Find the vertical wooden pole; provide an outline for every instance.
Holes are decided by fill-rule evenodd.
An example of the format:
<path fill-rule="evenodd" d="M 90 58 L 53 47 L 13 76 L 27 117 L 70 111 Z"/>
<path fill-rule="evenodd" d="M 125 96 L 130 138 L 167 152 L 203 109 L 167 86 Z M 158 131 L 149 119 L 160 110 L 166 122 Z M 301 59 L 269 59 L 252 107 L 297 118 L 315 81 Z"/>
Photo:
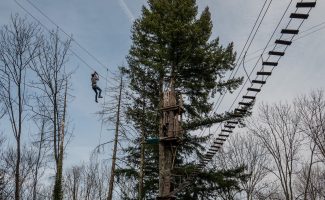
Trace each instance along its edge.
<path fill-rule="evenodd" d="M 116 165 L 116 161 L 117 147 L 119 130 L 120 122 L 120 113 L 121 101 L 123 82 L 123 78 L 121 74 L 121 77 L 119 89 L 119 93 L 117 109 L 117 114 L 115 130 L 115 134 L 113 151 L 112 162 L 110 178 L 109 185 L 109 190 L 107 200 L 112 200 L 114 185 L 115 169 Z"/>

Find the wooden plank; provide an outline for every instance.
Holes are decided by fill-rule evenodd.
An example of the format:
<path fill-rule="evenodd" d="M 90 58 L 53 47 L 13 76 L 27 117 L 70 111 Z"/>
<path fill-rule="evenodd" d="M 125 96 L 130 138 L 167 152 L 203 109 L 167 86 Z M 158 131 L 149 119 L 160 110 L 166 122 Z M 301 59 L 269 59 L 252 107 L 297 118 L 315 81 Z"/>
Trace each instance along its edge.
<path fill-rule="evenodd" d="M 226 139 L 222 138 L 217 138 L 217 140 L 224 141 L 226 141 Z"/>
<path fill-rule="evenodd" d="M 279 65 L 278 64 L 277 62 L 263 62 L 262 65 L 275 66 Z"/>
<path fill-rule="evenodd" d="M 307 8 L 307 7 L 311 8 L 316 6 L 316 2 L 298 2 L 296 5 L 297 8 Z"/>
<path fill-rule="evenodd" d="M 282 29 L 281 32 L 283 34 L 298 34 L 299 32 L 299 30 L 289 29 Z"/>
<path fill-rule="evenodd" d="M 295 13 L 291 13 L 290 18 L 303 19 L 307 19 L 309 16 L 309 14 Z"/>
<path fill-rule="evenodd" d="M 248 91 L 259 92 L 262 90 L 258 88 L 247 88 Z"/>
<path fill-rule="evenodd" d="M 235 111 L 236 112 L 237 111 L 243 113 L 247 112 L 247 109 L 236 108 Z"/>
<path fill-rule="evenodd" d="M 270 55 L 283 56 L 285 55 L 285 52 L 269 51 L 268 54 Z"/>
<path fill-rule="evenodd" d="M 252 80 L 252 83 L 263 84 L 267 83 L 265 82 L 267 81 L 257 80 Z"/>
<path fill-rule="evenodd" d="M 238 124 L 238 121 L 227 121 L 228 124 Z"/>
<path fill-rule="evenodd" d="M 278 44 L 287 45 L 291 45 L 292 43 L 292 41 L 280 40 L 276 40 L 275 43 Z"/>
<path fill-rule="evenodd" d="M 218 152 L 219 148 L 212 148 L 213 147 L 209 148 L 212 149 L 210 150 L 216 153 Z"/>
<path fill-rule="evenodd" d="M 222 129 L 221 131 L 223 132 L 232 133 L 232 132 L 233 131 L 229 130 Z"/>
<path fill-rule="evenodd" d="M 262 75 L 265 76 L 263 75 L 269 76 L 273 73 L 271 72 L 257 72 L 257 75 Z"/>
<path fill-rule="evenodd" d="M 255 99 L 257 97 L 253 96 L 250 96 L 244 95 L 243 98 L 250 99 Z"/>

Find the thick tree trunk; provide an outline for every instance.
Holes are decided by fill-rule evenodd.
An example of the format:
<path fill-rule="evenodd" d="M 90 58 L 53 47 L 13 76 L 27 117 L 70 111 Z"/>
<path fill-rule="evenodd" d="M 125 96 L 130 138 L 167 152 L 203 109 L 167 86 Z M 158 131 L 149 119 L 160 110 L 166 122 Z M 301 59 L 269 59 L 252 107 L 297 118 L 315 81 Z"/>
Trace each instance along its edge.
<path fill-rule="evenodd" d="M 21 184 L 20 175 L 20 171 L 21 153 L 21 140 L 22 122 L 22 116 L 23 110 L 22 105 L 23 107 L 23 101 L 21 89 L 22 72 L 20 71 L 19 75 L 18 90 L 18 99 L 19 105 L 18 112 L 18 129 L 16 135 L 16 142 L 17 146 L 16 150 L 17 156 L 16 160 L 15 177 L 15 200 L 20 200 Z"/>
<path fill-rule="evenodd" d="M 21 152 L 20 141 L 20 137 L 18 137 L 17 140 L 16 145 L 17 143 L 17 155 L 15 171 L 15 200 L 19 200 L 20 198 L 20 162 Z"/>

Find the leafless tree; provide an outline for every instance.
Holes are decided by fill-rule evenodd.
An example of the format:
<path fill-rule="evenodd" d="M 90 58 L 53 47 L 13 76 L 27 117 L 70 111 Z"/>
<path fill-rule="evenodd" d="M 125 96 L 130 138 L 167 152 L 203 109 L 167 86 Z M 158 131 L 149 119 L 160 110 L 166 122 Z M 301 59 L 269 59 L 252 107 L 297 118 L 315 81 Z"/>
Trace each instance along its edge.
<path fill-rule="evenodd" d="M 26 104 L 28 100 L 26 82 L 26 76 L 29 67 L 38 54 L 39 44 L 40 46 L 39 33 L 39 29 L 37 25 L 31 23 L 27 23 L 26 20 L 16 16 L 12 16 L 10 25 L 2 27 L 0 31 L 0 86 L 2 91 L 2 95 L 0 95 L 1 101 L 4 105 L 7 114 L 9 118 L 16 145 L 15 148 L 15 200 L 19 200 L 21 197 L 22 178 L 20 173 L 21 171 L 21 161 L 22 157 L 21 152 L 21 142 L 23 131 L 23 124 L 27 115 L 26 108 Z"/>
<path fill-rule="evenodd" d="M 75 166 L 67 172 L 65 180 L 66 188 L 66 192 L 68 199 L 74 200 L 81 199 L 81 187 L 82 175 L 84 170 L 84 166 Z"/>
<path fill-rule="evenodd" d="M 90 200 L 94 199 L 103 200 L 107 198 L 107 194 L 106 193 L 109 180 L 108 173 L 108 165 L 105 163 L 100 164 L 96 163 L 94 165 L 92 158 L 88 164 L 84 164 L 80 166 L 75 166 L 68 170 L 67 170 L 65 178 L 65 190 L 66 198 L 70 200 L 77 200 L 81 199 Z"/>
<path fill-rule="evenodd" d="M 297 98 L 294 105 L 298 108 L 298 112 L 301 117 L 301 131 L 308 135 L 309 137 L 316 146 L 319 154 L 321 158 L 320 158 L 325 164 L 325 100 L 324 91 L 320 90 L 311 92 L 309 96 L 304 96 Z"/>
<path fill-rule="evenodd" d="M 47 136 L 47 127 L 49 123 L 48 118 L 43 116 L 35 115 L 37 116 L 33 116 L 33 120 L 36 125 L 38 131 L 39 132 L 34 135 L 33 148 L 35 152 L 35 162 L 33 168 L 33 172 L 31 184 L 30 192 L 32 196 L 31 199 L 33 200 L 37 200 L 40 193 L 39 180 L 42 176 L 48 164 L 49 159 L 48 158 L 48 153 L 50 149 L 50 141 L 48 141 Z M 44 113 L 45 108 L 41 106 L 43 105 L 37 104 L 37 107 L 39 111 L 39 113 Z"/>
<path fill-rule="evenodd" d="M 4 198 L 5 182 L 5 171 L 2 167 L 2 163 L 0 163 L 0 200 L 3 200 Z M 0 158 L 4 157 L 3 156 L 3 148 L 4 150 L 3 144 L 5 141 L 4 135 L 0 134 Z"/>
<path fill-rule="evenodd" d="M 294 109 L 287 104 L 280 104 L 271 106 L 263 104 L 260 108 L 259 117 L 254 119 L 254 123 L 250 123 L 249 130 L 257 136 L 272 158 L 273 164 L 269 166 L 269 170 L 276 176 L 280 183 L 283 194 L 283 199 L 292 200 L 295 198 L 294 189 L 294 176 L 298 171 L 299 150 L 300 150 L 302 143 L 302 138 L 299 129 L 300 118 L 296 113 Z"/>
<path fill-rule="evenodd" d="M 43 113 L 36 113 L 46 118 L 50 121 L 50 125 L 46 128 L 50 129 L 52 139 L 53 159 L 54 157 L 56 172 L 56 182 L 54 185 L 54 190 L 53 194 L 54 198 L 59 200 L 63 198 L 62 187 L 62 178 L 64 146 L 64 136 L 68 133 L 67 129 L 66 116 L 68 84 L 68 81 L 71 76 L 72 72 L 66 72 L 66 66 L 68 58 L 68 53 L 71 43 L 71 39 L 64 41 L 60 40 L 58 32 L 52 31 L 49 36 L 48 39 L 44 40 L 38 54 L 38 59 L 34 61 L 32 69 L 36 74 L 39 79 L 32 84 L 34 88 L 38 89 L 43 97 L 43 103 L 45 110 Z"/>
<path fill-rule="evenodd" d="M 33 181 L 33 170 L 35 163 L 36 158 L 34 149 L 26 146 L 22 146 L 20 169 L 20 178 L 21 182 L 20 193 L 20 197 L 23 199 L 30 199 L 31 197 L 30 186 Z M 5 176 L 5 190 L 4 194 L 5 198 L 3 199 L 15 199 L 15 172 L 17 153 L 13 147 L 8 147 L 6 151 L 2 155 L 1 160 L 3 161 L 2 166 L 4 170 Z"/>
<path fill-rule="evenodd" d="M 246 166 L 246 173 L 251 175 L 250 176 L 247 181 L 241 182 L 241 186 L 245 192 L 247 200 L 251 200 L 256 198 L 256 193 L 262 193 L 266 186 L 262 182 L 263 180 L 268 174 L 267 166 L 270 164 L 269 157 L 264 146 L 260 145 L 257 138 L 253 135 L 249 133 L 236 133 L 236 135 L 232 136 L 229 141 L 227 147 L 224 152 L 227 160 L 226 162 L 228 167 L 234 167 Z"/>
<path fill-rule="evenodd" d="M 298 194 L 300 194 L 297 199 L 301 199 L 306 200 L 310 199 L 315 200 L 320 200 L 325 198 L 325 190 L 324 192 L 325 184 L 325 175 L 324 168 L 321 167 L 316 165 L 316 166 L 312 168 L 311 169 L 309 165 L 306 165 L 301 171 L 298 175 L 296 182 L 295 181 Z"/>

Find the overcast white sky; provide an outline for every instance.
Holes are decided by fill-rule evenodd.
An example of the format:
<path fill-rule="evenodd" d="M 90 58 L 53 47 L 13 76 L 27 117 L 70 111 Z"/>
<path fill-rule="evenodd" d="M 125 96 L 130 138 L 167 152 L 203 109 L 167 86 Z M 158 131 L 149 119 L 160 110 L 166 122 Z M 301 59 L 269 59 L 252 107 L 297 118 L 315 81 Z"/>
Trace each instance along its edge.
<path fill-rule="evenodd" d="M 132 21 L 138 17 L 145 0 L 50 0 L 30 0 L 63 29 L 69 34 L 99 60 L 113 71 L 120 65 L 125 63 L 125 57 L 131 44 L 130 33 Z M 294 42 L 289 48 L 258 97 L 256 103 L 267 102 L 289 101 L 299 94 L 307 94 L 310 90 L 324 88 L 325 65 L 324 67 L 325 38 L 325 23 L 309 31 L 321 30 Z M 66 167 L 87 160 L 92 149 L 98 144 L 100 128 L 100 122 L 94 114 L 101 107 L 94 103 L 93 92 L 90 86 L 89 79 L 91 71 L 86 65 L 72 55 L 70 59 L 72 68 L 79 67 L 72 80 L 74 100 L 70 108 L 71 119 L 74 127 L 74 135 L 67 149 Z M 240 51 L 244 44 L 252 27 L 264 0 L 198 0 L 200 11 L 206 6 L 210 7 L 214 26 L 213 37 L 219 36 L 221 43 L 225 45 L 233 40 L 236 50 Z M 281 16 L 286 6 L 290 0 L 273 0 L 269 10 L 252 46 L 247 54 L 247 60 L 256 56 L 253 52 L 264 47 Z M 30 21 L 34 20 L 12 0 L 0 0 L 0 26 L 8 24 L 11 14 L 18 13 L 22 16 L 27 16 Z M 300 30 L 302 31 L 325 22 L 325 0 L 319 0 Z M 101 74 L 105 77 L 106 73 L 104 68 L 74 43 L 72 49 Z M 49 28 L 54 29 L 54 25 L 44 17 L 25 0 L 16 0 L 26 9 Z M 220 111 L 228 109 L 237 92 L 232 95 L 227 95 L 220 107 Z M 104 130 L 102 140 L 109 140 L 113 134 Z M 249 72 L 256 60 L 244 64 Z M 284 27 L 289 19 L 288 12 L 280 28 Z M 290 9 L 292 11 L 296 2 L 295 0 Z M 244 75 L 241 69 L 237 75 Z M 99 84 L 104 87 L 105 83 L 103 81 Z M 115 84 L 112 80 L 109 85 Z M 279 36 L 278 30 L 275 36 Z M 274 38 L 271 43 L 274 43 Z"/>

